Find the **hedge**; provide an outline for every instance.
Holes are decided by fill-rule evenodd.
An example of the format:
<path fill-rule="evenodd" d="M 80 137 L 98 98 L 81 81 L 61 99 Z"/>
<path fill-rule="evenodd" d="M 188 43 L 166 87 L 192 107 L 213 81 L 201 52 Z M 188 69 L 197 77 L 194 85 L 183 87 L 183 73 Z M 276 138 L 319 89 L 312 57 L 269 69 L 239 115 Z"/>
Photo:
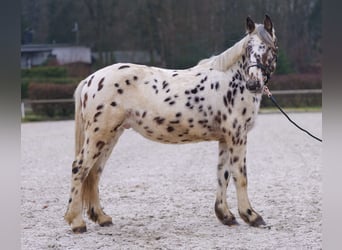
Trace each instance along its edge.
<path fill-rule="evenodd" d="M 28 87 L 31 82 L 43 84 L 77 84 L 82 80 L 78 78 L 67 77 L 59 78 L 30 78 L 26 77 L 21 79 L 21 98 L 24 99 L 28 98 Z"/>
<path fill-rule="evenodd" d="M 62 78 L 67 77 L 67 69 L 63 67 L 53 66 L 42 66 L 40 67 L 34 67 L 30 69 L 23 69 L 21 70 L 21 74 L 22 78 L 48 78 L 52 77 L 57 78 Z"/>
<path fill-rule="evenodd" d="M 63 85 L 55 84 L 49 84 L 31 83 L 28 87 L 28 98 L 32 100 L 51 99 L 56 99 L 73 98 L 73 94 L 78 84 L 67 84 Z M 33 103 L 32 105 L 32 109 L 35 114 L 50 117 L 60 116 L 63 117 L 70 117 L 74 112 L 74 103 L 72 102 L 70 103 L 41 103 L 43 104 Z"/>
<path fill-rule="evenodd" d="M 287 75 L 276 75 L 272 76 L 268 85 L 270 90 L 285 90 L 308 89 L 322 89 L 322 79 L 320 74 L 289 74 Z M 290 94 L 288 95 L 279 95 L 275 96 L 279 104 L 283 107 L 322 107 L 322 98 L 321 94 Z M 274 107 L 274 105 L 267 97 L 263 98 L 261 103 L 261 107 Z"/>
<path fill-rule="evenodd" d="M 304 89 L 321 89 L 322 87 L 322 79 L 321 74 L 289 74 L 285 75 L 275 75 L 271 76 L 270 80 L 268 84 L 269 84 L 270 89 L 277 90 L 283 90 Z"/>

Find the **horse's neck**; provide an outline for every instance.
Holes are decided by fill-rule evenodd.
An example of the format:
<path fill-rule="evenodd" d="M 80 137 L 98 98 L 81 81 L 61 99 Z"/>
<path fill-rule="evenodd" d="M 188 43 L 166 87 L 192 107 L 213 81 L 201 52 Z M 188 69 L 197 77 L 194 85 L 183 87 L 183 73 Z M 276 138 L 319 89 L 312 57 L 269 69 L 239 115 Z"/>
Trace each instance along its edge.
<path fill-rule="evenodd" d="M 237 74 L 238 76 L 241 75 L 242 81 L 241 79 L 241 84 L 245 82 L 248 77 L 245 70 L 244 65 L 246 66 L 247 65 L 246 61 L 246 57 L 245 57 L 244 61 L 242 56 L 240 56 L 239 59 L 234 62 L 225 72 L 225 73 L 229 79 L 234 77 L 236 79 Z"/>
<path fill-rule="evenodd" d="M 218 70 L 226 72 L 228 70 L 232 67 L 245 52 L 246 46 L 247 36 L 246 36 L 238 42 L 228 49 L 222 53 L 218 55 L 213 57 L 212 59 L 208 59 L 208 61 L 211 65 L 214 68 Z"/>

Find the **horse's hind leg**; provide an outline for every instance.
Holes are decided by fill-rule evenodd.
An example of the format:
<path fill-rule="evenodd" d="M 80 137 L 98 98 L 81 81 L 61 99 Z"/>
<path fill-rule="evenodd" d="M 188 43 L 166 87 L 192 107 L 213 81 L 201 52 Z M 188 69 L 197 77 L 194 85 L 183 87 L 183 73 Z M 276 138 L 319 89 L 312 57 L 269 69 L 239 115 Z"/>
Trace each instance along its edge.
<path fill-rule="evenodd" d="M 216 199 L 215 206 L 215 213 L 218 219 L 224 224 L 229 226 L 238 224 L 234 216 L 229 209 L 226 197 L 226 192 L 231 174 L 228 169 L 229 167 L 229 157 L 230 153 L 227 146 L 226 142 L 222 141 L 219 144 L 219 160 L 217 172 L 217 179 L 218 183 Z"/>
<path fill-rule="evenodd" d="M 96 148 L 96 144 L 91 140 L 88 141 L 88 143 L 85 143 L 81 153 L 78 154 L 75 160 L 72 165 L 72 169 L 71 188 L 69 202 L 68 207 L 66 213 L 64 217 L 67 222 L 71 225 L 73 232 L 77 233 L 81 233 L 86 231 L 86 224 L 82 217 L 83 207 L 82 195 L 83 191 L 83 183 L 92 168 L 98 159 L 97 160 L 98 156 L 94 155 L 95 151 L 97 155 L 98 153 Z"/>
<path fill-rule="evenodd" d="M 86 224 L 82 217 L 82 214 L 84 207 L 90 204 L 97 204 L 93 208 L 93 218 L 98 214 L 97 221 L 103 220 L 103 223 L 110 221 L 106 215 L 105 215 L 100 207 L 98 199 L 97 189 L 98 177 L 95 175 L 100 173 L 99 168 L 97 170 L 96 166 L 102 165 L 108 157 L 111 150 L 110 146 L 115 138 L 117 141 L 119 131 L 110 131 L 110 129 L 101 128 L 103 130 L 99 133 L 86 133 L 82 151 L 77 155 L 76 159 L 73 163 L 71 185 L 71 192 L 67 211 L 64 217 L 69 224 L 71 224 L 72 230 L 76 233 L 86 232 Z M 91 127 L 88 131 L 94 131 Z M 106 149 L 108 149 L 107 156 L 106 153 Z M 87 179 L 90 173 L 91 173 L 89 179 Z M 90 207 L 90 215 L 92 210 Z"/>
<path fill-rule="evenodd" d="M 83 201 L 87 209 L 87 213 L 89 218 L 93 221 L 97 223 L 101 226 L 107 226 L 112 225 L 112 219 L 110 216 L 106 215 L 102 208 L 101 209 L 99 194 L 99 181 L 104 168 L 105 164 L 109 157 L 114 147 L 117 142 L 119 137 L 122 133 L 122 129 L 116 133 L 114 138 L 106 145 L 105 145 L 103 150 L 104 154 L 99 156 L 99 158 L 89 173 L 83 184 Z"/>

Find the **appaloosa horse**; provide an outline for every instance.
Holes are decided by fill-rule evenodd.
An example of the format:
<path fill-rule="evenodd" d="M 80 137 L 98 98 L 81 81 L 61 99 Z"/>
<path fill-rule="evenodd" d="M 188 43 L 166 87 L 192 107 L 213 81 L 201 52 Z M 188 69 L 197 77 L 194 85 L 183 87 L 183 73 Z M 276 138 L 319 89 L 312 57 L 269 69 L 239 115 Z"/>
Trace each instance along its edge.
<path fill-rule="evenodd" d="M 251 206 L 247 193 L 246 154 L 247 133 L 253 127 L 259 108 L 264 86 L 275 69 L 277 49 L 275 33 L 271 19 L 266 15 L 263 24 L 255 24 L 248 16 L 246 22 L 247 35 L 229 49 L 220 54 L 201 61 L 192 68 L 180 70 L 166 69 L 126 63 L 118 63 L 101 69 L 92 74 L 80 83 L 75 92 L 75 159 L 72 165 L 71 192 L 65 218 L 75 233 L 86 232 L 86 224 L 82 217 L 83 209 L 87 209 L 87 213 L 90 219 L 102 226 L 112 225 L 112 218 L 104 213 L 99 203 L 98 183 L 105 164 L 121 134 L 126 129 L 131 128 L 146 138 L 159 142 L 175 144 L 216 140 L 219 145 L 219 155 L 217 169 L 217 189 L 215 211 L 217 217 L 224 225 L 235 225 L 237 221 L 229 209 L 226 197 L 226 190 L 231 176 L 236 187 L 239 213 L 242 219 L 251 226 L 259 226 L 265 224 L 262 218 Z"/>

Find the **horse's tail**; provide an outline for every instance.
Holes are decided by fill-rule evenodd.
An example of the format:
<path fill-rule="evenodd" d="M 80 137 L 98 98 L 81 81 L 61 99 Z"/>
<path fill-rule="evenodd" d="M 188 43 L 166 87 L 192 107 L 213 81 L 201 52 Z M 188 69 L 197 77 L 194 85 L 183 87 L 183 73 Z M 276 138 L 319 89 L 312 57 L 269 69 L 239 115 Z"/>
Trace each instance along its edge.
<path fill-rule="evenodd" d="M 75 159 L 77 156 L 81 151 L 83 146 L 84 140 L 84 122 L 82 116 L 82 111 L 81 94 L 83 86 L 83 84 L 79 84 L 76 89 L 74 93 L 75 105 Z"/>
<path fill-rule="evenodd" d="M 84 85 L 80 83 L 76 89 L 74 93 L 75 105 L 75 160 L 81 152 L 84 142 L 85 138 L 84 125 L 84 120 L 82 114 L 82 107 L 81 96 L 82 90 Z M 84 209 L 88 208 L 89 210 L 91 202 L 94 198 L 94 185 L 96 185 L 96 174 L 93 167 L 89 173 L 83 181 L 81 190 L 82 196 L 81 194 L 82 200 L 82 208 Z"/>

